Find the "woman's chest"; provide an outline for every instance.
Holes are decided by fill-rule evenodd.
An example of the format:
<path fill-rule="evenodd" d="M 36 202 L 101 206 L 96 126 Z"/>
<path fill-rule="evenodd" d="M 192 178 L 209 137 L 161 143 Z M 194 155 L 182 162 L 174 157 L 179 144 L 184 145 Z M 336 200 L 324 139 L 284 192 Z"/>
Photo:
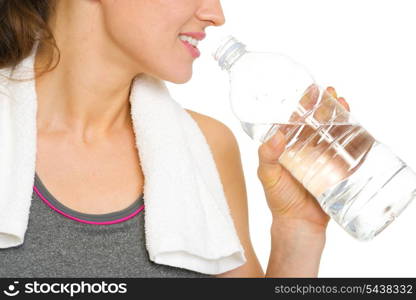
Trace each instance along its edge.
<path fill-rule="evenodd" d="M 77 145 L 64 138 L 39 136 L 37 142 L 36 165 L 36 172 L 48 190 L 59 202 L 72 209 L 80 212 L 94 214 L 102 214 L 117 211 L 125 208 L 132 204 L 143 192 L 144 178 L 140 165 L 140 161 L 135 143 L 134 136 L 110 140 L 94 145 L 85 146 Z"/>

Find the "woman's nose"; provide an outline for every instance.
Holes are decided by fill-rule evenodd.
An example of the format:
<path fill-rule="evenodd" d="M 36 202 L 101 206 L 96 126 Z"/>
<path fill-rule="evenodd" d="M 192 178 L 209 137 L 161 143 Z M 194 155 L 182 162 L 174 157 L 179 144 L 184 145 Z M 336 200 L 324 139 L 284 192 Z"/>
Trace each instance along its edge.
<path fill-rule="evenodd" d="M 221 0 L 203 0 L 203 3 L 201 7 L 198 12 L 198 16 L 201 20 L 206 21 L 210 21 L 215 26 L 222 26 L 225 22 L 225 18 L 220 1 Z"/>

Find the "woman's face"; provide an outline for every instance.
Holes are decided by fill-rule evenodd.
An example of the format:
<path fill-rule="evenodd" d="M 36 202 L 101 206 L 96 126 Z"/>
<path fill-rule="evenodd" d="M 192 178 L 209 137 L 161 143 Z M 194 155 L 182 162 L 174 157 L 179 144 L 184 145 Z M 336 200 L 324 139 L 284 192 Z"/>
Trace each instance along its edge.
<path fill-rule="evenodd" d="M 158 78 L 176 83 L 184 83 L 192 77 L 192 65 L 195 58 L 191 55 L 189 50 L 179 38 L 180 33 L 191 32 L 204 32 L 207 26 L 221 26 L 225 21 L 220 0 L 101 0 L 103 12 L 105 31 L 111 40 L 129 60 L 137 64 L 138 73 L 142 71 Z"/>

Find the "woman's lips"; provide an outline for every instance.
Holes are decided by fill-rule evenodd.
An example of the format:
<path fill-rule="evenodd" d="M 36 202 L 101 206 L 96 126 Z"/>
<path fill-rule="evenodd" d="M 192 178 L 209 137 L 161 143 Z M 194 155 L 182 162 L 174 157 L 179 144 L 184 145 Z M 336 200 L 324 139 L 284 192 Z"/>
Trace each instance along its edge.
<path fill-rule="evenodd" d="M 199 49 L 193 46 L 189 43 L 186 41 L 180 40 L 189 51 L 192 57 L 194 58 L 198 58 L 200 56 L 200 52 Z"/>

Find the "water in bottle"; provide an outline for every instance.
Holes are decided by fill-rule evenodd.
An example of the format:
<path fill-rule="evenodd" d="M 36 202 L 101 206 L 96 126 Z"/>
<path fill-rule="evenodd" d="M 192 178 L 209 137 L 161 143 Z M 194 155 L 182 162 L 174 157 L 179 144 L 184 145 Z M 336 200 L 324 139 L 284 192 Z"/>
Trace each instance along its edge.
<path fill-rule="evenodd" d="M 279 130 L 284 134 L 286 141 L 285 149 L 278 161 L 316 198 L 325 212 L 352 236 L 359 240 L 371 240 L 391 223 L 409 204 L 416 197 L 416 174 L 385 145 L 372 136 L 328 91 L 318 85 L 309 71 L 286 55 L 277 53 L 248 51 L 245 45 L 233 37 L 227 36 L 213 54 L 222 69 L 228 71 L 230 79 L 230 97 L 232 110 L 241 123 L 244 130 L 250 137 L 264 143 Z"/>

